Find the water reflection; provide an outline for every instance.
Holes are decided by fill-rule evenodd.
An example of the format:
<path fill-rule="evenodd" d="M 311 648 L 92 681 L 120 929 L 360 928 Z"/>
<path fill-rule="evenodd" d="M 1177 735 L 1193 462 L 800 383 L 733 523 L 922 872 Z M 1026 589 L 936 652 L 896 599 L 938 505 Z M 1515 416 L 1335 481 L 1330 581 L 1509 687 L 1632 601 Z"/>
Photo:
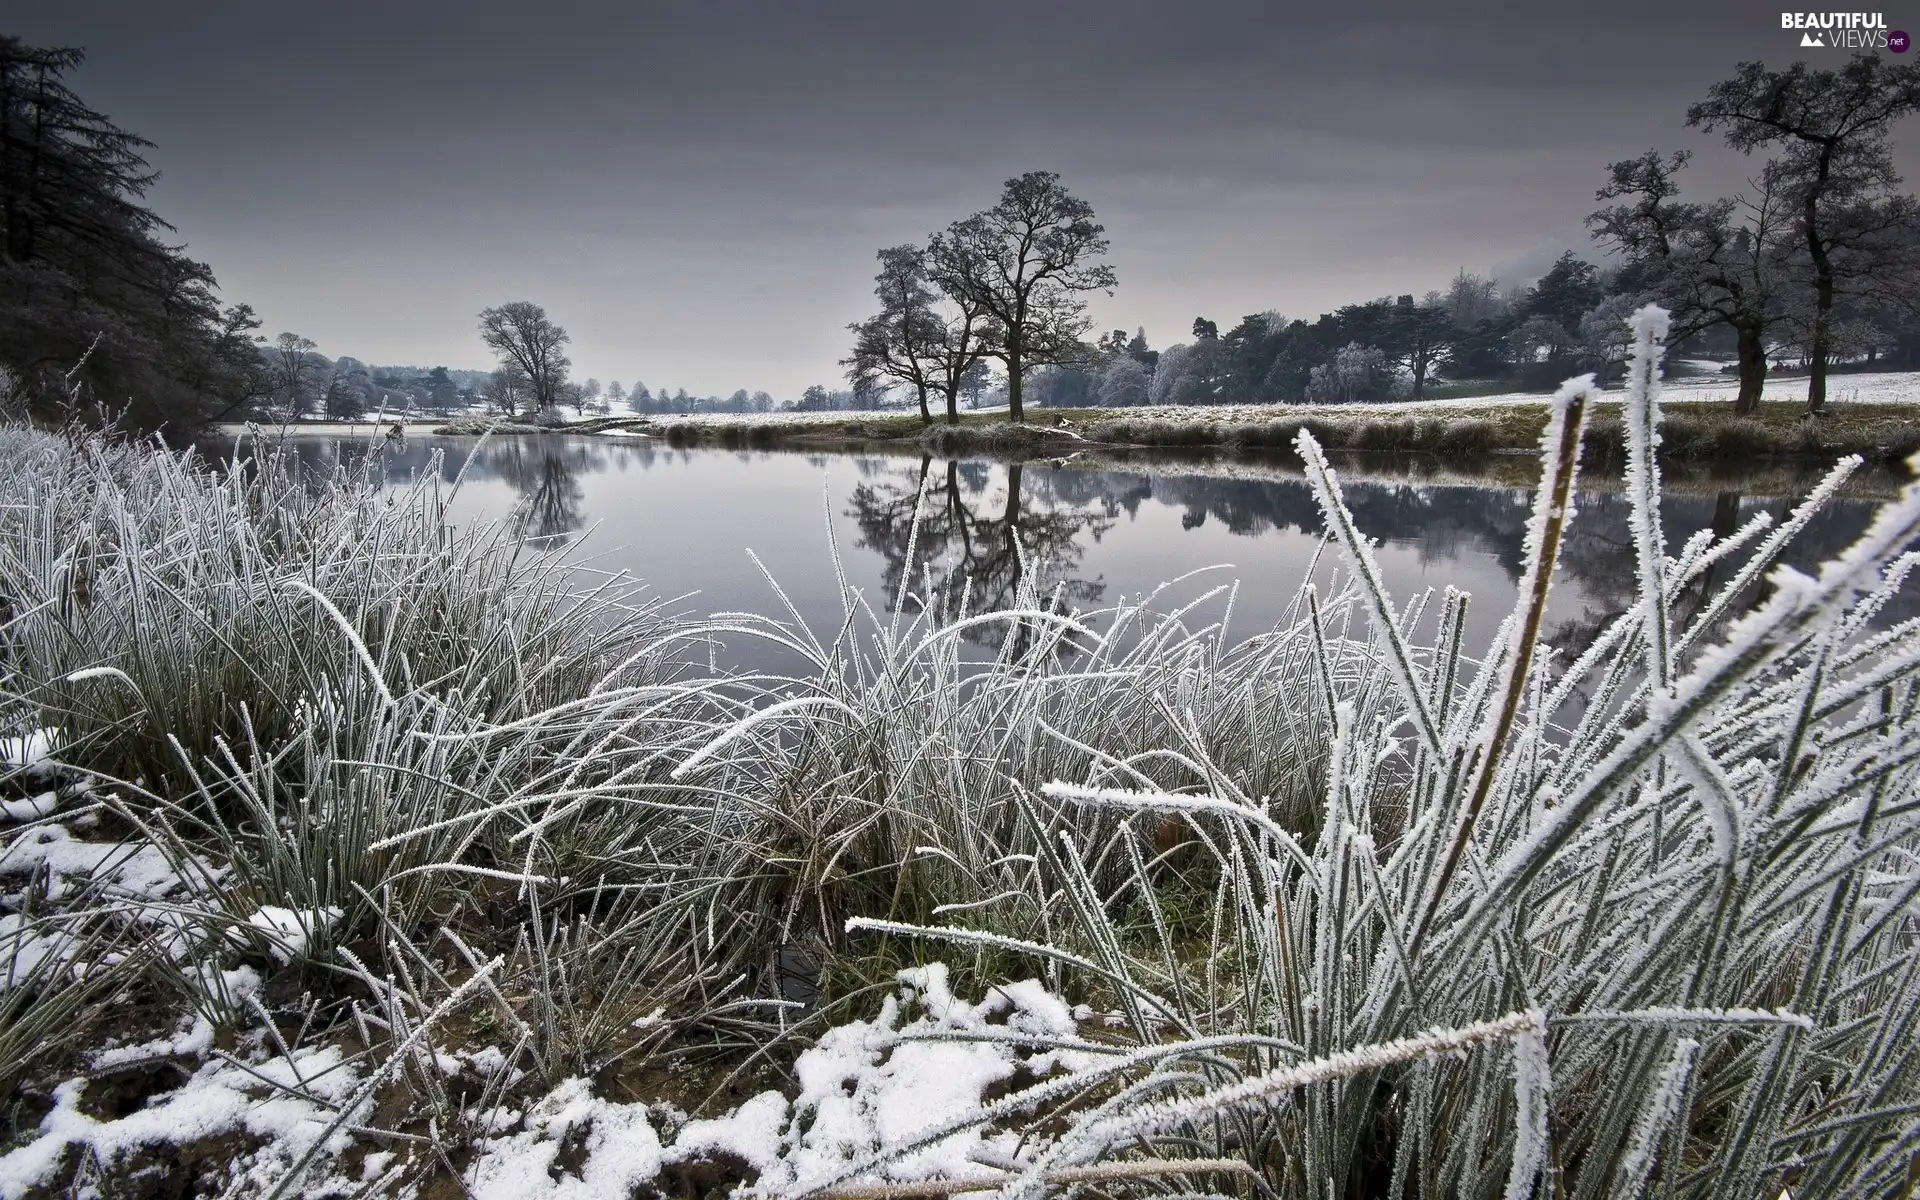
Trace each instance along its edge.
<path fill-rule="evenodd" d="M 605 443 L 583 438 L 503 438 L 458 445 L 459 439 L 415 438 L 398 440 L 295 437 L 285 443 L 309 478 L 322 479 L 364 467 L 378 483 L 389 484 L 413 481 L 434 470 L 449 486 L 463 477 L 473 481 L 497 480 L 510 486 L 519 499 L 511 512 L 504 515 L 518 536 L 546 546 L 562 546 L 586 524 L 584 477 L 609 470 L 615 457 L 636 452 L 650 459 L 651 447 L 618 447 L 613 453 Z"/>
<path fill-rule="evenodd" d="M 515 439 L 486 454 L 477 466 L 510 484 L 521 498 L 510 519 L 519 535 L 549 543 L 562 543 L 583 526 L 585 494 L 579 480 L 580 473 L 606 469 L 604 457 L 587 447 L 566 444 L 555 439 Z"/>
<path fill-rule="evenodd" d="M 952 609 L 964 602 L 970 612 L 1015 607 L 1029 572 L 1044 580 L 1051 598 L 1067 609 L 1089 606 L 1103 598 L 1105 582 L 1076 575 L 1087 541 L 1099 541 L 1118 517 L 1115 508 L 1047 500 L 1025 485 L 1025 468 L 1018 463 L 1006 467 L 1004 493 L 988 495 L 990 472 L 985 463 L 946 461 L 942 479 L 930 484 L 931 457 L 922 456 L 915 472 L 873 472 L 853 489 L 848 510 L 862 534 L 858 546 L 878 553 L 884 561 L 882 580 L 889 598 L 898 595 L 911 547 L 915 569 L 926 568 L 928 577 L 914 580 L 917 591 L 930 585 Z M 1001 630 L 976 626 L 971 641 L 998 640 Z"/>
<path fill-rule="evenodd" d="M 603 568 L 628 570 L 670 596 L 688 592 L 685 611 L 782 610 L 769 575 L 808 624 L 830 636 L 847 614 L 828 556 L 828 531 L 843 549 L 845 575 L 876 611 L 892 603 L 909 568 L 914 589 L 970 587 L 970 609 L 1010 606 L 1024 582 L 1082 609 L 1147 591 L 1200 567 L 1230 561 L 1243 585 L 1233 611 L 1238 633 L 1257 633 L 1279 621 L 1318 548 L 1323 523 L 1309 487 L 1280 462 L 1225 478 L 1185 468 L 1092 469 L 884 456 L 675 449 L 650 441 L 549 437 L 477 439 L 414 437 L 399 445 L 303 436 L 291 448 L 315 478 L 360 465 L 393 483 L 433 470 L 447 483 L 466 470 L 454 515 L 506 519 L 547 546 L 579 544 Z M 1468 644 L 1483 647 L 1514 598 L 1530 496 L 1526 489 L 1364 476 L 1347 468 L 1342 480 L 1359 529 L 1377 540 L 1387 585 L 1403 601 L 1426 588 L 1452 583 L 1472 593 Z M 1550 639 L 1573 653 L 1633 598 L 1635 569 L 1623 495 L 1601 488 L 1581 493 L 1549 613 Z M 1671 554 L 1701 527 L 1725 536 L 1763 511 L 1783 519 L 1808 484 L 1787 495 L 1729 480 L 1716 492 L 1670 495 L 1662 512 Z M 1787 561 L 1807 570 L 1855 540 L 1877 505 L 1843 498 L 1815 519 Z M 1701 611 L 1736 566 L 1724 561 L 1695 581 L 1682 599 L 1682 619 Z M 1881 615 L 1884 622 L 1920 614 L 1915 599 L 1901 596 Z M 924 493 L 918 545 L 907 562 L 914 506 Z M 999 629 L 981 629 L 981 647 L 998 646 Z M 1762 598 L 1757 587 L 1735 611 Z"/>

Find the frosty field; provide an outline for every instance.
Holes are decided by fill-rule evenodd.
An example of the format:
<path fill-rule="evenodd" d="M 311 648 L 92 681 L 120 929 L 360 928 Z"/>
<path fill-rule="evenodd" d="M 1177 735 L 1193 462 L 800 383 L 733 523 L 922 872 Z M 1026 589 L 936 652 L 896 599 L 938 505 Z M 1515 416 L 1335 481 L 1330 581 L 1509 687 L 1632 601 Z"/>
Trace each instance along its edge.
<path fill-rule="evenodd" d="M 1486 645 L 1469 642 L 1463 592 L 1391 596 L 1313 434 L 1298 439 L 1340 579 L 1293 592 L 1271 632 L 1224 637 L 1232 587 L 1081 612 L 1029 573 L 1002 609 L 916 551 L 889 604 L 847 587 L 837 552 L 821 563 L 843 603 L 831 628 L 786 610 L 672 619 L 631 582 L 513 546 L 508 528 L 453 525 L 437 471 L 400 490 L 345 472 L 316 490 L 265 449 L 234 465 L 78 435 L 0 432 L 0 755 L 0 1080 L 9 1090 L 0 1197 L 72 1196 L 877 1197 L 1064 1194 L 1311 1196 L 1899 1196 L 1920 1177 L 1920 714 L 1920 628 L 1876 620 L 1920 563 L 1920 485 L 1887 502 L 1857 543 L 1812 574 L 1779 563 L 1859 462 L 1848 458 L 1782 523 L 1759 515 L 1726 536 L 1660 527 L 1658 311 L 1646 311 L 1622 415 L 1637 602 L 1571 657 L 1541 638 L 1595 394 L 1576 380 L 1553 398 L 1517 601 Z M 714 638 L 775 643 L 806 668 L 784 674 L 715 669 Z M 959 650 L 986 630 L 998 653 L 982 665 Z"/>

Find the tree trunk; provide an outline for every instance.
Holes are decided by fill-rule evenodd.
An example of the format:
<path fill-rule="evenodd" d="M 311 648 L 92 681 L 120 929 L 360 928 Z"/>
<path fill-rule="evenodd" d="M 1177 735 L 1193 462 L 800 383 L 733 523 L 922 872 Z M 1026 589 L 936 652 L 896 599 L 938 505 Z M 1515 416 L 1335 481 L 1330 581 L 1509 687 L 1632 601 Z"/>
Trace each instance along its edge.
<path fill-rule="evenodd" d="M 1834 286 L 1830 271 L 1822 271 L 1816 282 L 1816 303 L 1809 359 L 1808 410 L 1810 414 L 1820 414 L 1825 410 L 1829 349 L 1829 328 L 1834 296 Z"/>
<path fill-rule="evenodd" d="M 1739 523 L 1741 493 L 1737 491 L 1722 491 L 1716 494 L 1714 511 L 1710 527 L 1716 541 L 1723 541 L 1735 533 Z M 1692 603 L 1689 621 L 1697 618 L 1710 602 L 1714 589 L 1717 563 L 1712 563 L 1705 568 L 1691 590 Z"/>
<path fill-rule="evenodd" d="M 1008 494 L 1004 515 L 1005 533 L 1008 554 L 1012 563 L 1008 603 L 1017 606 L 1024 572 L 1024 560 L 1018 549 L 1018 530 L 1021 507 L 1022 465 L 1016 462 L 1008 465 Z M 1025 619 L 1014 621 L 1009 633 L 1014 660 L 1024 658 L 1032 639 L 1033 629 Z"/>
<path fill-rule="evenodd" d="M 917 399 L 924 426 L 930 426 L 932 422 L 932 417 L 927 398 L 927 388 L 925 384 L 917 384 Z"/>
<path fill-rule="evenodd" d="M 951 426 L 958 426 L 957 406 L 958 380 L 951 382 L 944 390 L 946 410 L 946 423 Z"/>
<path fill-rule="evenodd" d="M 958 459 L 949 459 L 947 465 L 946 487 L 948 508 L 955 528 L 959 533 L 962 541 L 962 562 L 972 562 L 972 529 L 968 514 L 961 498 L 958 471 Z"/>
<path fill-rule="evenodd" d="M 1416 356 L 1413 363 L 1412 377 L 1411 400 L 1415 402 L 1421 401 L 1424 397 L 1424 386 L 1428 365 L 1424 357 Z"/>
<path fill-rule="evenodd" d="M 1821 236 L 1819 202 L 1826 191 L 1831 169 L 1832 147 L 1824 147 L 1818 163 L 1817 179 L 1807 190 L 1803 202 L 1802 228 L 1815 278 L 1815 306 L 1809 362 L 1808 409 L 1810 415 L 1817 415 L 1825 409 L 1829 331 L 1835 291 L 1833 266 Z"/>
<path fill-rule="evenodd" d="M 1011 420 L 1017 423 L 1024 421 L 1022 399 L 1023 377 L 1023 363 L 1019 351 L 1009 351 L 1007 356 L 1009 412 Z"/>
<path fill-rule="evenodd" d="M 1754 325 L 1736 326 L 1739 387 L 1735 402 L 1735 416 L 1751 416 L 1757 412 L 1763 388 L 1766 369 L 1765 351 L 1759 328 Z"/>

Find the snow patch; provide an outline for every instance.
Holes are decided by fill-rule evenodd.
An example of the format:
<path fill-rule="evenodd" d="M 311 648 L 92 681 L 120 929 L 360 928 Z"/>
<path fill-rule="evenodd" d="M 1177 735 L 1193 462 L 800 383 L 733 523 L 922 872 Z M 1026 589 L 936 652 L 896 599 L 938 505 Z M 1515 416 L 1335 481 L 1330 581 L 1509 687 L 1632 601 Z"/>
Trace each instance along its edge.
<path fill-rule="evenodd" d="M 0 852 L 0 878 L 29 874 L 44 868 L 50 876 L 49 899 L 65 899 L 90 883 L 113 894 L 136 899 L 159 899 L 174 891 L 183 881 L 178 871 L 158 847 L 146 842 L 86 842 L 75 838 L 70 830 L 56 823 L 29 829 Z"/>
<path fill-rule="evenodd" d="M 56 791 L 50 790 L 26 799 L 0 802 L 0 822 L 23 823 L 50 816 L 59 808 L 60 798 Z"/>
<path fill-rule="evenodd" d="M 337 906 L 318 909 L 291 909 L 267 904 L 248 917 L 248 924 L 266 934 L 269 953 L 275 960 L 283 965 L 304 954 L 316 935 L 331 930 L 340 920 L 343 914 Z"/>
<path fill-rule="evenodd" d="M 887 997 L 877 1018 L 829 1029 L 794 1065 L 800 1094 L 790 1103 L 778 1092 L 760 1093 L 724 1119 L 689 1122 L 679 1133 L 670 1154 L 674 1162 L 704 1155 L 731 1155 L 758 1169 L 757 1192 L 774 1195 L 805 1191 L 840 1173 L 848 1164 L 890 1146 L 899 1145 L 980 1108 L 989 1088 L 1022 1072 L 1041 1077 L 1093 1057 L 1083 1051 L 1039 1049 L 1062 1040 L 1078 1041 L 1071 1009 L 1034 979 L 997 987 L 976 1005 L 954 996 L 944 963 L 900 972 L 901 994 Z M 1036 1148 L 1013 1135 L 974 1128 L 959 1131 L 885 1165 L 885 1175 L 867 1175 L 862 1181 L 915 1180 L 978 1172 L 980 1161 L 1011 1162 Z M 908 1021 L 906 1011 L 916 1005 L 920 1015 Z"/>
<path fill-rule="evenodd" d="M 632 1189 L 656 1176 L 662 1164 L 661 1142 L 647 1119 L 646 1105 L 614 1103 L 592 1097 L 588 1080 L 575 1077 L 564 1081 L 528 1111 L 524 1131 L 486 1141 L 467 1186 L 475 1200 L 588 1200 L 629 1195 Z M 587 1128 L 580 1174 L 554 1178 L 551 1172 L 564 1141 L 581 1127 Z"/>
<path fill-rule="evenodd" d="M 50 756 L 61 732 L 60 728 L 38 728 L 23 734 L 0 736 L 0 765 L 15 768 L 41 767 Z"/>
<path fill-rule="evenodd" d="M 87 1148 L 104 1163 L 153 1145 L 183 1145 L 241 1131 L 261 1140 L 260 1149 L 232 1160 L 230 1178 L 252 1186 L 236 1189 L 243 1194 L 271 1186 L 318 1142 L 335 1116 L 327 1105 L 336 1105 L 350 1096 L 359 1079 L 334 1047 L 321 1047 L 257 1065 L 253 1074 L 222 1064 L 205 1065 L 184 1086 L 155 1098 L 148 1107 L 114 1120 L 98 1120 L 79 1107 L 86 1081 L 74 1079 L 55 1088 L 55 1108 L 42 1120 L 35 1139 L 0 1157 L 0 1200 L 19 1200 L 34 1189 L 51 1185 L 71 1150 Z M 350 1139 L 342 1132 L 329 1136 L 322 1152 L 334 1156 L 347 1148 Z M 262 1079 L 300 1090 L 317 1099 L 310 1100 L 265 1086 Z"/>

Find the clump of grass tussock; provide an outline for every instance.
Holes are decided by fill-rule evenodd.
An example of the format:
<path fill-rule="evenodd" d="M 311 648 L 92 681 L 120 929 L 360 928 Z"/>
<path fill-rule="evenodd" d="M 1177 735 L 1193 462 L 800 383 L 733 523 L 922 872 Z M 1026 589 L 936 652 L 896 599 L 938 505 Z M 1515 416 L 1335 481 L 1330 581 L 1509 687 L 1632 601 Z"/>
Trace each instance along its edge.
<path fill-rule="evenodd" d="M 1730 405 L 1693 402 L 1671 406 L 1663 423 L 1660 456 L 1666 461 L 1751 463 L 1775 458 L 1832 459 L 1855 454 L 1867 460 L 1898 464 L 1920 451 L 1920 427 L 1913 404 L 1836 404 L 1817 417 L 1809 417 L 1802 403 L 1764 402 L 1753 415 L 1734 415 Z M 1624 461 L 1623 416 L 1611 407 L 1596 414 L 1589 434 L 1595 466 L 1617 469 Z"/>
<path fill-rule="evenodd" d="M 842 581 L 847 621 L 836 631 L 742 613 L 668 623 L 631 589 L 512 543 L 506 528 L 450 529 L 437 472 L 394 492 L 352 475 L 313 486 L 268 452 L 218 468 L 164 450 L 11 431 L 0 442 L 4 579 L 13 598 L 0 686 L 10 730 L 58 729 L 57 769 L 86 775 L 118 828 L 165 851 L 181 878 L 163 906 L 134 905 L 133 924 L 164 941 L 164 985 L 228 1023 L 256 1024 L 257 1014 L 220 993 L 221 972 L 245 965 L 313 993 L 316 1007 L 288 1017 L 312 1038 L 345 1037 L 365 1055 L 442 1003 L 490 956 L 501 962 L 467 1021 L 540 1084 L 613 1071 L 664 1039 L 746 1052 L 797 1020 L 769 1001 L 853 994 L 885 971 L 889 952 L 846 940 L 841 924 L 855 913 L 924 921 L 955 896 L 1027 888 L 1054 825 L 1098 826 L 1039 796 L 1041 783 L 1063 773 L 1175 789 L 1225 777 L 1293 827 L 1313 827 L 1336 699 L 1372 713 L 1387 695 L 1367 678 L 1363 643 L 1318 644 L 1292 628 L 1227 646 L 1228 584 L 1173 612 L 1149 602 L 1088 615 L 1066 611 L 1030 571 L 1014 612 L 974 612 L 968 580 L 927 577 L 879 613 Z M 789 647 L 807 667 L 784 677 L 703 673 L 708 641 L 758 637 Z M 984 668 L 963 664 L 960 640 L 985 629 L 1004 632 L 1002 655 Z M 1008 927 L 1059 919 L 1044 895 L 1007 910 Z M 1327 621 L 1353 620 L 1351 592 L 1325 602 Z"/>
<path fill-rule="evenodd" d="M 994 422 L 987 424 L 969 424 L 949 425 L 942 423 L 930 425 L 920 432 L 921 445 L 930 453 L 949 457 L 970 452 L 1009 453 L 1027 453 L 1061 436 L 1045 426 L 1024 423 Z"/>
<path fill-rule="evenodd" d="M 389 493 L 343 475 L 313 488 L 272 447 L 220 470 L 194 456 L 12 430 L 0 439 L 0 593 L 6 597 L 5 664 L 9 725 L 61 729 L 66 760 L 181 786 L 182 757 L 203 758 L 218 739 L 275 743 L 310 722 L 305 708 L 355 681 L 376 679 L 389 691 L 465 697 L 498 718 L 540 709 L 576 695 L 658 625 L 632 584 L 602 587 L 583 605 L 577 580 L 549 560 L 513 556 L 501 531 L 455 532 L 445 521 L 445 496 L 433 481 Z"/>
<path fill-rule="evenodd" d="M 1096 422 L 1086 427 L 1088 437 L 1097 442 L 1132 445 L 1192 447 L 1219 445 L 1221 433 L 1218 427 L 1201 421 L 1180 421 L 1152 418 L 1122 418 Z"/>
<path fill-rule="evenodd" d="M 1540 642 L 1542 617 L 1579 464 L 1591 379 L 1563 388 L 1542 441 L 1543 470 L 1517 606 L 1478 662 L 1459 645 L 1458 596 L 1444 604 L 1437 645 L 1416 645 L 1410 619 L 1387 594 L 1314 434 L 1297 437 L 1329 526 L 1358 582 L 1373 649 L 1365 681 L 1391 693 L 1372 714 L 1335 702 L 1331 756 L 1314 831 L 1274 823 L 1258 801 L 1222 781 L 1172 789 L 1063 773 L 1042 795 L 1085 812 L 1187 822 L 1214 883 L 1201 953 L 1168 920 L 1155 867 L 1051 812 L 1033 886 L 932 924 L 856 919 L 854 928 L 940 947 L 993 949 L 1099 985 L 1125 1031 L 1126 1049 L 955 1120 L 1055 1134 L 1006 1187 L 1026 1195 L 1048 1174 L 1105 1158 L 1241 1156 L 1278 1195 L 1565 1196 L 1890 1195 L 1911 1184 L 1920 1140 L 1912 1115 L 1920 1101 L 1920 945 L 1913 911 L 1920 884 L 1920 626 L 1876 627 L 1872 619 L 1920 561 L 1920 485 L 1884 509 L 1860 542 L 1811 578 L 1773 564 L 1860 462 L 1846 459 L 1778 530 L 1761 518 L 1723 541 L 1703 532 L 1670 549 L 1659 523 L 1657 355 L 1666 315 L 1652 308 L 1635 317 L 1639 341 L 1624 431 L 1641 597 L 1574 662 L 1558 661 Z M 989 924 L 995 906 L 1051 895 L 1062 914 L 1015 941 Z M 1714 562 L 1739 564 L 1704 610 L 1680 617 L 1679 597 Z M 910 1141 L 850 1166 L 849 1175 L 914 1148 Z M 1333 643 L 1309 618 L 1309 646 Z"/>
<path fill-rule="evenodd" d="M 1411 413 L 1407 415 L 1347 414 L 1331 411 L 1323 415 L 1294 414 L 1264 422 L 1236 421 L 1211 422 L 1120 418 L 1094 422 L 1086 426 L 1089 439 L 1107 444 L 1158 447 L 1225 447 L 1235 449 L 1268 449 L 1290 447 L 1303 429 L 1328 449 L 1383 453 L 1421 453 L 1472 454 L 1501 448 L 1505 440 L 1501 425 L 1482 418 Z"/>
<path fill-rule="evenodd" d="M 8 429 L 0 441 L 0 591 L 9 601 L 0 658 L 0 714 L 10 735 L 54 729 L 59 769 L 91 779 L 113 803 L 115 819 L 165 848 L 200 907 L 176 960 L 274 948 L 247 920 L 267 905 L 309 915 L 317 928 L 297 958 L 324 963 L 337 943 L 371 935 L 405 937 L 487 899 L 486 884 L 528 875 L 510 835 L 527 798 L 565 787 L 585 796 L 608 778 L 602 766 L 581 760 L 580 727 L 566 708 L 595 691 L 659 677 L 661 619 L 631 581 L 590 582 L 559 559 L 518 550 L 503 529 L 450 528 L 437 481 L 384 492 L 363 476 L 303 481 L 271 447 L 217 469 L 191 454 Z"/>

